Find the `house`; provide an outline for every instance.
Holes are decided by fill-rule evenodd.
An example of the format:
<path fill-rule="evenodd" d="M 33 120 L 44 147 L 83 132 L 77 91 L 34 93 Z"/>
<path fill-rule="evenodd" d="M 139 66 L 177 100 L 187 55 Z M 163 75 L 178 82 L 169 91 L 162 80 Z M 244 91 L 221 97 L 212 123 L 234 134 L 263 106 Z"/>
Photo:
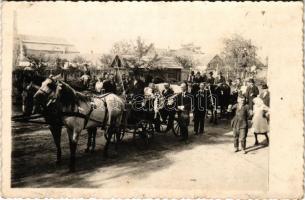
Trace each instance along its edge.
<path fill-rule="evenodd" d="M 38 36 L 30 35 L 29 35 L 20 34 L 15 38 L 19 41 L 20 47 L 26 55 L 30 55 L 49 54 L 58 54 L 75 53 L 79 53 L 79 52 L 75 47 L 73 44 L 69 43 L 66 39 L 57 37 Z"/>
<path fill-rule="evenodd" d="M 114 68 L 118 69 L 118 68 L 124 73 L 126 73 L 131 70 L 136 71 L 142 76 L 145 77 L 153 77 L 153 78 L 165 81 L 176 82 L 181 81 L 181 77 L 182 67 L 176 62 L 174 57 L 170 56 L 160 56 L 155 62 L 151 63 L 148 62 L 153 58 L 148 56 L 144 56 L 141 60 L 144 64 L 141 67 L 137 68 L 133 65 L 131 60 L 133 59 L 133 56 L 129 55 L 122 55 L 120 56 L 116 55 L 111 65 Z"/>
<path fill-rule="evenodd" d="M 208 62 L 207 66 L 207 70 L 210 71 L 222 71 L 222 70 L 225 66 L 225 64 L 223 60 L 221 59 L 219 55 L 216 55 Z"/>

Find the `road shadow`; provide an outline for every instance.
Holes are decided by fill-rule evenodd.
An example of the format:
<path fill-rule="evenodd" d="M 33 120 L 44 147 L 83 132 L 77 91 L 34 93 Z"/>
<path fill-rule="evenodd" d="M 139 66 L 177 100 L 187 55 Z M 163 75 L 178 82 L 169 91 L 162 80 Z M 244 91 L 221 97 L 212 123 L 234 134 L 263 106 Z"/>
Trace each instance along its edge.
<path fill-rule="evenodd" d="M 157 133 L 151 142 L 147 147 L 139 145 L 141 142 L 135 144 L 132 136 L 127 134 L 120 145 L 117 154 L 114 150 L 114 145 L 110 145 L 109 158 L 105 159 L 103 156 L 103 148 L 105 141 L 101 131 L 98 131 L 96 151 L 92 154 L 83 153 L 86 147 L 87 137 L 86 133 L 81 134 L 78 147 L 76 161 L 76 172 L 72 174 L 68 173 L 69 155 L 70 155 L 67 135 L 64 129 L 62 136 L 62 164 L 59 166 L 55 164 L 56 156 L 56 151 L 51 134 L 48 129 L 44 129 L 37 131 L 31 130 L 22 134 L 13 134 L 12 153 L 12 172 L 11 177 L 12 187 L 84 187 L 88 188 L 101 187 L 103 183 L 124 176 L 132 176 L 140 179 L 160 170 L 167 168 L 174 164 L 174 161 L 168 158 L 167 154 L 172 152 L 179 153 L 179 152 L 192 149 L 199 145 L 213 145 L 215 146 L 227 143 L 232 143 L 233 139 L 233 135 L 227 133 L 231 131 L 228 122 L 221 121 L 216 125 L 206 124 L 206 132 L 202 135 L 194 137 L 192 125 L 189 129 L 189 141 L 186 143 L 179 141 L 179 138 L 175 137 L 172 132 L 164 133 Z M 93 173 L 104 173 L 111 169 L 114 173 L 110 176 L 105 177 L 100 181 L 98 186 L 94 181 L 88 181 L 88 177 L 91 177 Z"/>

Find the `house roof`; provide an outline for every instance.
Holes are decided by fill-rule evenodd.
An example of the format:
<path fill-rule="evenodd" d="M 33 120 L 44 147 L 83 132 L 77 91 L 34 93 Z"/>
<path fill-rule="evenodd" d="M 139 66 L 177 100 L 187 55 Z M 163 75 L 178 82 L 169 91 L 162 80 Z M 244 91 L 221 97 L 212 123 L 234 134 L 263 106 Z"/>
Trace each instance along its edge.
<path fill-rule="evenodd" d="M 165 68 L 170 69 L 181 69 L 183 68 L 180 64 L 179 65 L 176 61 L 174 57 L 170 56 L 162 56 L 158 62 L 157 63 L 157 67 Z"/>
<path fill-rule="evenodd" d="M 73 46 L 73 44 L 69 43 L 66 39 L 58 37 L 43 36 L 39 36 L 31 35 L 20 34 L 18 36 L 22 42 L 29 43 L 37 43 L 52 44 L 65 45 L 69 46 Z"/>
<path fill-rule="evenodd" d="M 78 51 L 74 46 L 74 45 L 69 43 L 68 41 L 63 38 L 53 37 L 40 36 L 24 35 L 19 35 L 18 37 L 25 46 L 28 49 L 36 51 L 45 51 L 62 52 L 73 53 L 77 53 Z"/>

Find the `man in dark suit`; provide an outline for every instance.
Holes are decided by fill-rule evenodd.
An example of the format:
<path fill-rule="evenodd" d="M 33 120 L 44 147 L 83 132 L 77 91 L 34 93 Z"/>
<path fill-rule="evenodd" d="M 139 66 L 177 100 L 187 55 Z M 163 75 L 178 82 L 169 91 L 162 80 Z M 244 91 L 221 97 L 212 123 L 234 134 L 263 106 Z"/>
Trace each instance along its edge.
<path fill-rule="evenodd" d="M 177 96 L 177 106 L 178 118 L 178 122 L 180 129 L 182 138 L 181 141 L 187 141 L 188 137 L 188 128 L 190 120 L 190 113 L 192 106 L 193 99 L 191 94 L 188 92 L 187 91 L 187 86 L 186 82 L 181 84 L 181 88 L 182 92 Z"/>
<path fill-rule="evenodd" d="M 114 77 L 111 73 L 103 83 L 104 94 L 105 93 L 112 93 L 116 94 L 116 85 L 114 81 Z"/>
<path fill-rule="evenodd" d="M 207 80 L 207 84 L 208 83 L 212 85 L 215 84 L 215 78 L 213 76 L 213 72 L 211 72 L 210 71 L 209 76 Z"/>
<path fill-rule="evenodd" d="M 167 127 L 166 131 L 169 131 L 173 126 L 173 124 L 175 112 L 174 108 L 170 105 L 168 104 L 169 96 L 170 98 L 173 94 L 174 96 L 174 91 L 170 88 L 170 84 L 169 83 L 165 83 L 164 86 L 165 89 L 163 90 L 161 94 L 164 99 L 164 108 L 160 110 L 160 114 L 161 114 L 163 120 L 167 120 L 168 119 L 167 123 Z"/>
<path fill-rule="evenodd" d="M 221 83 L 225 83 L 226 81 L 225 77 L 222 75 L 222 72 L 219 72 L 219 77 L 217 79 L 217 84 Z"/>
<path fill-rule="evenodd" d="M 203 80 L 201 76 L 200 72 L 197 72 L 193 80 L 193 82 L 191 90 L 191 94 L 194 95 L 198 92 L 199 88 L 199 85 L 202 81 L 203 83 Z"/>
<path fill-rule="evenodd" d="M 208 95 L 208 91 L 205 89 L 206 87 L 205 83 L 200 83 L 199 87 L 199 91 L 195 94 L 194 99 L 194 131 L 195 135 L 202 134 L 204 133 L 204 129 L 205 117 L 207 108 L 207 104 L 208 98 L 207 100 Z"/>
<path fill-rule="evenodd" d="M 235 152 L 238 152 L 239 150 L 239 139 L 241 136 L 241 146 L 244 153 L 246 154 L 246 141 L 248 130 L 249 125 L 248 124 L 248 120 L 252 114 L 250 110 L 248 105 L 247 105 L 245 100 L 246 100 L 244 96 L 240 95 L 238 98 L 238 103 L 233 106 L 232 109 L 236 109 L 234 118 L 232 119 L 231 123 L 232 129 L 233 127 L 234 142 Z"/>
<path fill-rule="evenodd" d="M 259 91 L 256 85 L 255 84 L 254 79 L 249 79 L 248 82 L 249 86 L 247 88 L 245 95 L 246 99 L 250 109 L 253 110 L 253 99 L 258 96 L 259 92 Z"/>

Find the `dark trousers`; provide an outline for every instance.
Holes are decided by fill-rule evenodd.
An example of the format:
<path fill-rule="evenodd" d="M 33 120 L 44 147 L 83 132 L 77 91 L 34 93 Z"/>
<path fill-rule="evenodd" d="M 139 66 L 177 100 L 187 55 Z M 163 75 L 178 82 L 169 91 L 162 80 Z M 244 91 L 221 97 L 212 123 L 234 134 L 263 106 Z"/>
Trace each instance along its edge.
<path fill-rule="evenodd" d="M 204 127 L 205 119 L 206 111 L 195 111 L 194 114 L 194 132 L 197 134 L 202 134 L 204 131 Z"/>
<path fill-rule="evenodd" d="M 171 110 L 167 110 L 166 108 L 161 110 L 160 109 L 160 114 L 163 121 L 169 120 L 167 122 L 167 128 L 168 130 L 172 128 L 173 126 L 174 119 L 175 115 L 175 111 Z"/>
<path fill-rule="evenodd" d="M 189 114 L 189 112 L 187 111 L 181 111 L 183 112 L 178 112 L 178 123 L 180 128 L 181 134 L 183 140 L 187 140 L 188 138 L 188 128 L 190 119 Z"/>
<path fill-rule="evenodd" d="M 233 128 L 234 142 L 234 146 L 237 150 L 239 146 L 239 138 L 241 138 L 240 141 L 242 149 L 245 150 L 246 148 L 246 141 L 248 130 L 247 128 L 237 129 L 239 128 Z"/>

